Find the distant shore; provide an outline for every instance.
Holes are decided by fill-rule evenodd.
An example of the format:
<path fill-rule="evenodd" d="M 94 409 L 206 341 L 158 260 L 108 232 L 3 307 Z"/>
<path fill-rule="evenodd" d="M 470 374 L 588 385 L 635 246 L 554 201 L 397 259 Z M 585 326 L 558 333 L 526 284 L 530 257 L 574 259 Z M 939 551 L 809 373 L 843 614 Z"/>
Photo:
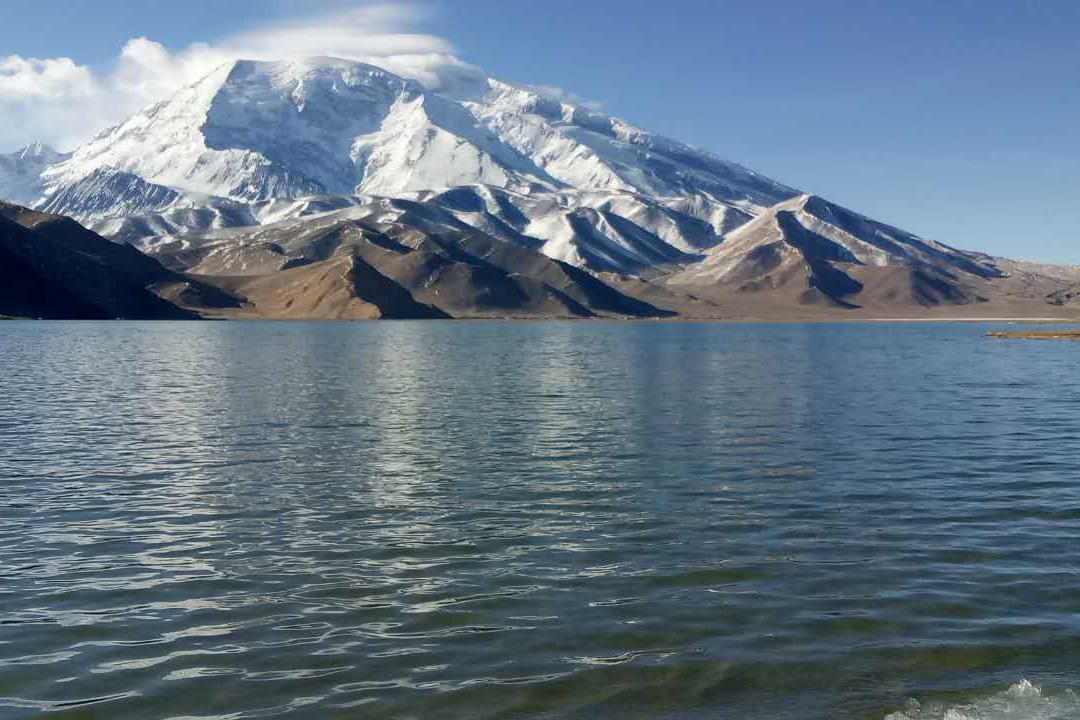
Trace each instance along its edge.
<path fill-rule="evenodd" d="M 568 316 L 465 316 L 454 318 L 336 318 L 306 317 L 288 318 L 233 314 L 208 315 L 192 319 L 130 319 L 131 322 L 300 322 L 362 322 L 385 321 L 393 322 L 438 321 L 474 322 L 479 321 L 517 322 L 571 321 L 577 323 L 604 322 L 647 322 L 702 324 L 912 324 L 935 324 L 966 323 L 1032 325 L 1080 325 L 1080 318 L 1040 317 L 916 316 L 903 317 L 819 314 L 786 316 L 781 313 L 768 313 L 760 316 L 742 315 L 707 317 L 682 316 L 666 317 L 635 317 L 603 316 L 588 318 Z M 987 336 L 1002 338 L 1023 337 L 1042 339 L 1080 339 L 1080 329 L 1053 331 L 988 331 Z M 45 321 L 124 322 L 126 318 L 98 319 L 74 318 L 37 318 L 0 315 L 0 321 Z"/>
<path fill-rule="evenodd" d="M 990 337 L 1004 339 L 1026 339 L 1049 340 L 1080 340 L 1080 330 L 1063 330 L 1061 331 L 1017 331 L 1003 332 L 999 331 L 986 333 Z"/>

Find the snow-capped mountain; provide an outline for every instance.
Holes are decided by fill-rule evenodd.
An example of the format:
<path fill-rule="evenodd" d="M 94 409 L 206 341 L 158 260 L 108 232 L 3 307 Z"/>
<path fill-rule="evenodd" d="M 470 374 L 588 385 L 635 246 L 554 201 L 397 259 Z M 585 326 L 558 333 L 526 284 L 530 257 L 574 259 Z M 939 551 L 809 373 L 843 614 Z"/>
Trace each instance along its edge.
<path fill-rule="evenodd" d="M 0 156 L 0 198 L 19 203 L 29 203 L 40 197 L 44 191 L 43 170 L 64 160 L 69 156 L 59 153 L 48 145 L 38 142 L 27 146 L 13 153 Z"/>
<path fill-rule="evenodd" d="M 658 197 L 678 197 L 700 195 L 741 206 L 764 207 L 796 194 L 794 190 L 739 166 L 670 139 L 641 130 L 620 119 L 611 118 L 587 108 L 547 98 L 529 89 L 516 88 L 496 80 L 489 80 L 487 93 L 463 104 L 482 122 L 552 176 L 577 189 L 632 192 Z"/>
<path fill-rule="evenodd" d="M 630 272 L 658 263 L 682 261 L 720 243 L 724 234 L 773 204 L 796 195 L 796 191 L 729 162 L 585 108 L 489 78 L 449 97 L 370 65 L 327 57 L 277 62 L 235 61 L 114 127 L 46 168 L 35 206 L 74 217 L 111 236 L 130 241 L 197 234 L 220 228 L 263 224 L 359 204 L 379 197 L 423 199 L 457 188 L 470 188 L 446 198 L 456 216 L 540 244 L 549 256 L 591 269 Z"/>
<path fill-rule="evenodd" d="M 274 62 L 234 61 L 106 131 L 67 156 L 39 146 L 0 159 L 0 196 L 33 202 L 38 209 L 75 218 L 115 240 L 129 242 L 152 254 L 165 247 L 176 257 L 204 258 L 211 247 L 221 271 L 243 274 L 252 268 L 275 269 L 311 259 L 311 248 L 295 246 L 295 256 L 275 252 L 256 262 L 228 244 L 230 236 L 243 237 L 249 250 L 259 245 L 257 227 L 267 227 L 275 238 L 311 223 L 364 222 L 415 247 L 417 237 L 484 237 L 596 273 L 662 278 L 667 285 L 735 286 L 747 291 L 769 287 L 803 287 L 799 302 L 822 296 L 843 305 L 862 292 L 876 268 L 905 268 L 917 298 L 966 301 L 974 296 L 948 290 L 968 277 L 986 280 L 1000 273 L 991 258 L 959 251 L 871 220 L 757 174 L 741 166 L 587 108 L 489 78 L 442 95 L 378 67 L 334 58 L 310 58 Z"/>
<path fill-rule="evenodd" d="M 51 186 L 71 185 L 104 166 L 130 173 L 144 180 L 187 192 L 251 201 L 328 194 L 396 195 L 405 192 L 483 184 L 525 191 L 568 188 L 628 192 L 667 197 L 702 192 L 722 201 L 764 207 L 793 195 L 794 191 L 736 165 L 577 106 L 546 99 L 538 93 L 489 80 L 485 91 L 467 100 L 452 100 L 374 66 L 327 57 L 277 62 L 238 61 L 226 65 L 168 99 L 103 132 L 47 174 Z"/>
<path fill-rule="evenodd" d="M 99 135 L 49 172 L 50 186 L 73 184 L 103 166 L 132 174 L 145 181 L 186 192 L 251 202 L 325 194 L 379 193 L 386 194 L 473 182 L 522 187 L 535 184 L 552 187 L 558 184 L 484 128 L 461 105 L 424 90 L 421 86 L 373 66 L 327 58 L 282 62 L 239 61 L 225 65 L 190 87 Z"/>
<path fill-rule="evenodd" d="M 708 251 L 704 259 L 669 277 L 670 284 L 728 286 L 747 292 L 788 287 L 801 293 L 798 299 L 805 302 L 825 301 L 840 304 L 865 290 L 883 271 L 895 277 L 897 269 L 906 274 L 901 284 L 908 295 L 902 300 L 928 306 L 946 300 L 965 299 L 959 281 L 960 275 L 985 280 L 1004 275 L 991 257 L 961 251 L 870 219 L 811 195 L 802 195 L 777 204 L 725 236 L 724 242 Z"/>

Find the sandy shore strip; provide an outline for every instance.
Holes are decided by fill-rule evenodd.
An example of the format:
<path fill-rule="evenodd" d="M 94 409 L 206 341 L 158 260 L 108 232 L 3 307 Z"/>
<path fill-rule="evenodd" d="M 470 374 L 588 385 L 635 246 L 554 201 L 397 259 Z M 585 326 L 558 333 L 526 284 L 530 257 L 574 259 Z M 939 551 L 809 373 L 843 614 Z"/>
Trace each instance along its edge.
<path fill-rule="evenodd" d="M 988 337 L 1008 339 L 1029 339 L 1052 340 L 1080 340 L 1080 330 L 1063 330 L 1059 331 L 1011 331 L 1005 332 L 1001 331 L 991 332 L 987 333 Z"/>

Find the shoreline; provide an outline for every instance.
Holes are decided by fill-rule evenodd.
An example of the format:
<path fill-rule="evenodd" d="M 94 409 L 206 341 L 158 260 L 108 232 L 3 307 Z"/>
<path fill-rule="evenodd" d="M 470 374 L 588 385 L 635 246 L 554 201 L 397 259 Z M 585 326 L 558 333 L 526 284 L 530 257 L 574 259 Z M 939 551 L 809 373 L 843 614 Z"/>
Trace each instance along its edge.
<path fill-rule="evenodd" d="M 305 323 L 394 322 L 564 322 L 585 323 L 600 322 L 641 323 L 755 324 L 950 324 L 1080 325 L 1080 317 L 1065 318 L 1051 317 L 990 317 L 968 316 L 946 317 L 890 317 L 886 316 L 854 317 L 831 316 L 799 317 L 768 316 L 696 317 L 652 317 L 604 316 L 587 318 L 562 316 L 545 317 L 541 316 L 527 317 L 471 316 L 452 318 L 297 318 L 210 315 L 199 318 L 156 319 L 122 318 L 38 318 L 6 316 L 0 315 L 0 321 L 77 322 L 157 322 L 165 323 L 184 322 L 227 322 Z M 1031 336 L 1080 338 L 1079 330 L 1045 331 L 992 332 L 987 334 L 996 337 Z"/>
<path fill-rule="evenodd" d="M 988 332 L 987 336 L 991 338 L 1002 339 L 1023 339 L 1046 340 L 1065 340 L 1080 341 L 1080 330 L 1063 330 L 1061 331 L 996 331 Z"/>

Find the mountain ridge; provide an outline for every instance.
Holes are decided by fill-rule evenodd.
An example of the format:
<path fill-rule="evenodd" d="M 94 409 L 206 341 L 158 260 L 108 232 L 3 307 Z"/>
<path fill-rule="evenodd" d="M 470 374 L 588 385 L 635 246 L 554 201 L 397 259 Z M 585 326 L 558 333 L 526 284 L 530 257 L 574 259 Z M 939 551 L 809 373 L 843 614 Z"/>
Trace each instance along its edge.
<path fill-rule="evenodd" d="M 869 307 L 974 305 L 1002 298 L 1050 304 L 1072 280 L 1021 269 L 1011 276 L 1002 260 L 950 247 L 877 221 L 713 155 L 586 107 L 487 77 L 444 94 L 370 64 L 326 57 L 274 61 L 235 60 L 97 135 L 69 155 L 33 146 L 0 162 L 0 191 L 24 197 L 38 193 L 33 205 L 43 211 L 71 216 L 96 232 L 133 245 L 182 272 L 252 275 L 326 261 L 308 229 L 359 223 L 428 266 L 437 257 L 450 258 L 458 302 L 440 308 L 446 314 L 547 312 L 584 316 L 598 310 L 537 278 L 537 255 L 584 273 L 569 284 L 579 293 L 587 275 L 619 295 L 623 286 L 645 297 L 700 299 L 711 308 L 717 302 L 791 305 L 853 311 Z M 611 306 L 635 316 L 677 311 L 671 307 L 636 307 L 629 296 Z M 466 249 L 479 242 L 510 265 L 494 269 Z M 503 299 L 488 308 L 484 293 Z"/>

